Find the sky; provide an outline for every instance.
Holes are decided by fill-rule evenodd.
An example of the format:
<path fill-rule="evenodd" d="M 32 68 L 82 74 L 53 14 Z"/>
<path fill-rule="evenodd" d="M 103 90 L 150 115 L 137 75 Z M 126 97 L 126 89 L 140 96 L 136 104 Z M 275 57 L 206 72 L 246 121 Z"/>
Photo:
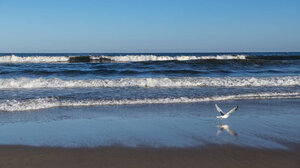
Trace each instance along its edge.
<path fill-rule="evenodd" d="M 111 52 L 257 52 L 300 51 L 300 0 L 295 0 L 0 0 L 0 53 L 35 52 L 84 52 L 96 52 L 100 53 Z"/>

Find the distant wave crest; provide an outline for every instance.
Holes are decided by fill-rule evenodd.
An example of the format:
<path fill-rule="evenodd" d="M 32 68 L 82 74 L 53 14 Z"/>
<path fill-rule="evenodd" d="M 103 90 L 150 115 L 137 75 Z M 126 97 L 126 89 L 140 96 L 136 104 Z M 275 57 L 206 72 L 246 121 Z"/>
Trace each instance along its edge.
<path fill-rule="evenodd" d="M 67 62 L 69 61 L 69 57 L 67 56 L 29 56 L 23 57 L 12 55 L 8 55 L 6 56 L 1 56 L 0 59 L 0 63 L 43 63 L 60 62 Z"/>
<path fill-rule="evenodd" d="M 231 55 L 225 55 L 207 56 L 165 56 L 147 55 L 127 55 L 125 56 L 92 56 L 91 59 L 96 60 L 101 59 L 105 59 L 117 62 L 133 62 L 152 61 L 181 61 L 196 60 L 200 60 L 217 59 L 222 60 L 241 59 L 246 59 L 246 56 L 244 55 L 235 55 L 237 56 Z"/>
<path fill-rule="evenodd" d="M 136 55 L 114 56 L 26 56 L 22 57 L 14 55 L 9 55 L 5 56 L 1 56 L 0 59 L 0 63 L 58 63 L 79 62 L 133 62 L 154 61 L 178 61 L 199 60 L 203 60 L 214 59 L 223 60 L 242 59 L 246 59 L 246 56 L 242 55 L 227 55 L 205 56 L 167 56 L 145 55 Z"/>
<path fill-rule="evenodd" d="M 166 55 L 165 56 L 161 55 L 147 54 L 125 55 L 114 56 L 102 55 L 97 55 L 75 56 L 19 56 L 13 55 L 0 56 L 0 63 L 65 63 L 88 62 L 141 62 L 154 61 L 152 62 L 159 61 L 180 61 L 203 60 L 250 60 L 255 61 L 259 60 L 262 61 L 295 60 L 300 60 L 300 55 L 285 55 L 263 56 L 264 55 L 258 56 L 253 55 L 237 54 L 229 54 L 203 55 L 177 55 L 172 56 Z"/>

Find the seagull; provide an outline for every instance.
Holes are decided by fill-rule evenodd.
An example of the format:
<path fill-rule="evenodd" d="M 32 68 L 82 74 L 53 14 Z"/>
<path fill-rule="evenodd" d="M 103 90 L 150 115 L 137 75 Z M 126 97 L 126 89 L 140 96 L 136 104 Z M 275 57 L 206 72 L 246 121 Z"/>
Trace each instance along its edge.
<path fill-rule="evenodd" d="M 238 136 L 236 132 L 235 132 L 230 129 L 229 125 L 225 124 L 221 124 L 217 127 L 219 127 L 219 129 L 216 134 L 216 136 L 217 136 L 224 130 L 231 135 L 231 136 L 236 137 Z"/>
<path fill-rule="evenodd" d="M 221 115 L 220 116 L 216 116 L 216 118 L 218 118 L 222 120 L 223 119 L 225 119 L 229 117 L 231 113 L 235 112 L 238 108 L 238 106 L 235 107 L 225 114 L 224 113 L 218 106 L 216 103 L 215 106 L 217 110 Z"/>

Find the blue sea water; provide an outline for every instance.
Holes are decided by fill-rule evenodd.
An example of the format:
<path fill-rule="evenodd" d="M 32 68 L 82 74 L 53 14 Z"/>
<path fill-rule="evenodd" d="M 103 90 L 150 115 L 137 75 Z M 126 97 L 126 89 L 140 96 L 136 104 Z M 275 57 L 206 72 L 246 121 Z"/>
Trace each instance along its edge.
<path fill-rule="evenodd" d="M 253 99 L 273 99 L 300 98 L 300 52 L 289 53 L 270 53 L 0 53 L 0 111 L 4 112 L 25 111 L 53 108 L 80 106 L 103 106 L 110 105 L 115 106 L 131 104 L 153 104 L 186 103 L 218 101 Z"/>

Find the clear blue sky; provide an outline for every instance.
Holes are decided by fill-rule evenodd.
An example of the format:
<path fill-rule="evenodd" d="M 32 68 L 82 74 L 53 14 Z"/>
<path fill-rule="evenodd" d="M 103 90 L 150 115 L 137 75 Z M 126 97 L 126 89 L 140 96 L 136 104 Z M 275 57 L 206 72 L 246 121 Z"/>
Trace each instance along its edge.
<path fill-rule="evenodd" d="M 168 0 L 0 0 L 0 52 L 198 52 L 265 51 L 300 51 L 300 0 L 294 0 Z"/>

